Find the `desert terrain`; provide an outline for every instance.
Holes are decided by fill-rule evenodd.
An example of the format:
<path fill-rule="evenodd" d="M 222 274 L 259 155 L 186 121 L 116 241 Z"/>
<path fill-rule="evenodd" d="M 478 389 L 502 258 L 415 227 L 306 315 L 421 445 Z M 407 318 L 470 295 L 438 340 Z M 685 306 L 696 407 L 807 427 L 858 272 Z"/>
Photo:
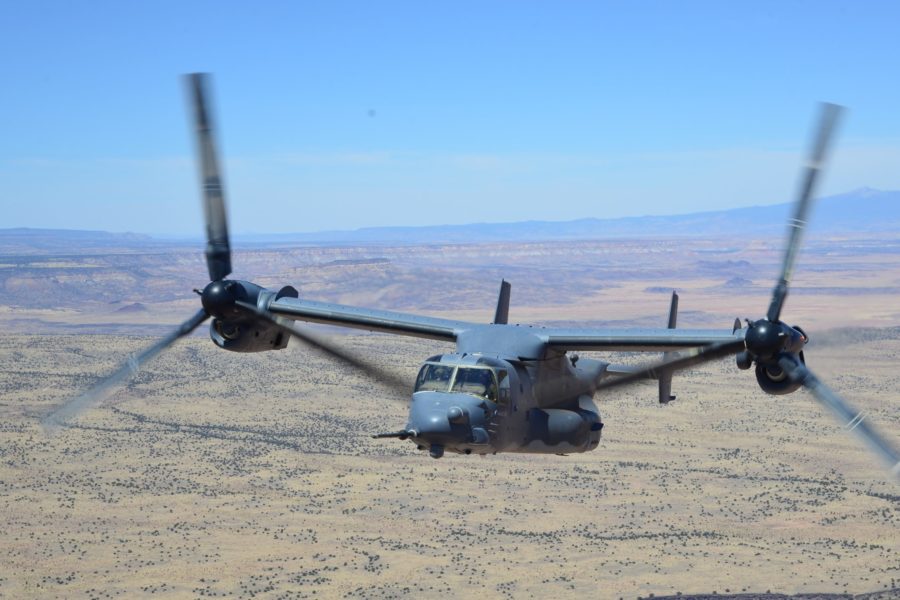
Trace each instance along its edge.
<path fill-rule="evenodd" d="M 197 308 L 193 289 L 207 282 L 199 248 L 179 244 L 40 248 L 20 242 L 0 249 L 0 505 L 5 531 L 0 541 L 0 597 L 201 597 L 332 598 L 462 597 L 531 598 L 566 597 L 628 598 L 682 594 L 801 593 L 866 594 L 900 587 L 900 489 L 855 438 L 849 435 L 804 392 L 773 398 L 760 392 L 752 375 L 724 360 L 675 376 L 676 403 L 659 407 L 653 384 L 643 384 L 597 397 L 606 426 L 599 449 L 583 455 L 428 458 L 408 442 L 369 439 L 372 433 L 396 430 L 405 423 L 407 400 L 293 342 L 283 351 L 239 356 L 216 349 L 202 329 L 147 366 L 107 403 L 48 436 L 37 422 L 51 407 L 80 392 Z M 501 276 L 513 282 L 511 321 L 594 326 L 663 326 L 672 288 L 681 294 L 680 326 L 731 328 L 733 319 L 763 315 L 780 260 L 780 241 L 717 238 L 398 246 L 243 247 L 235 253 L 236 276 L 272 286 L 291 284 L 311 298 L 483 321 L 490 319 Z M 900 300 L 900 239 L 854 236 L 812 240 L 804 246 L 784 316 L 811 334 L 806 360 L 829 385 L 860 407 L 895 446 L 900 445 Z M 327 329 L 338 341 L 411 380 L 424 357 L 453 348 L 436 342 Z M 651 357 L 615 355 L 616 361 L 639 362 Z"/>

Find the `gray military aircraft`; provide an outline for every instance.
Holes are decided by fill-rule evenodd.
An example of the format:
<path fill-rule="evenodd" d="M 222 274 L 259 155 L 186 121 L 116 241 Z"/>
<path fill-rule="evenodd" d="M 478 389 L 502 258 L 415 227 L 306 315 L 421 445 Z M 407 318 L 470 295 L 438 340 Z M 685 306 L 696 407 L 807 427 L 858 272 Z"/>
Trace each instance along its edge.
<path fill-rule="evenodd" d="M 369 365 L 367 361 L 292 323 L 303 321 L 456 343 L 456 352 L 430 357 L 424 362 L 413 385 L 407 423 L 402 429 L 373 437 L 408 439 L 437 459 L 447 451 L 483 455 L 504 452 L 568 454 L 591 451 L 598 446 L 603 424 L 593 398 L 597 391 L 648 379 L 659 380 L 659 403 L 670 402 L 672 374 L 680 369 L 734 355 L 739 369 L 755 368 L 757 384 L 768 394 L 789 394 L 803 387 L 868 444 L 896 475 L 900 470 L 900 455 L 854 410 L 806 367 L 803 350 L 809 339 L 800 327 L 786 325 L 781 315 L 816 182 L 840 109 L 833 105 L 823 105 L 821 120 L 789 228 L 789 235 L 780 276 L 765 317 L 722 330 L 676 329 L 677 295 L 673 295 L 666 329 L 602 329 L 541 327 L 508 323 L 511 285 L 502 281 L 493 323 L 474 323 L 302 299 L 295 288 L 267 289 L 248 281 L 231 280 L 231 254 L 222 184 L 206 95 L 207 76 L 195 74 L 187 76 L 195 117 L 207 236 L 206 259 L 210 281 L 199 294 L 202 308 L 170 334 L 131 359 L 89 391 L 59 406 L 42 420 L 47 427 L 59 426 L 100 401 L 140 366 L 211 318 L 210 334 L 215 345 L 234 352 L 257 352 L 284 349 L 292 337 L 409 394 L 410 385 Z M 662 362 L 644 368 L 623 366 L 575 356 L 570 351 L 665 352 Z"/>

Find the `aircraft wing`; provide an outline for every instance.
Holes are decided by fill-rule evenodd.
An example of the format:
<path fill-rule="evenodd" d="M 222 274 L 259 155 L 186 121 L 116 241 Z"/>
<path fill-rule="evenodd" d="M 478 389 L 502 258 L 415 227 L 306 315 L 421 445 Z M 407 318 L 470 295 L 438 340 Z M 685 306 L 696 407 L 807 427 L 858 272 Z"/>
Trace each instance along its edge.
<path fill-rule="evenodd" d="M 288 319 L 453 342 L 463 333 L 486 325 L 454 320 L 288 297 L 272 299 L 266 308 L 274 315 Z M 562 350 L 660 352 L 704 346 L 743 338 L 743 330 L 733 332 L 727 330 L 695 329 L 634 328 L 624 329 L 537 328 L 533 331 L 543 343 Z"/>
<path fill-rule="evenodd" d="M 744 338 L 744 330 L 731 331 L 725 330 L 697 329 L 641 328 L 627 329 L 563 329 L 547 328 L 541 330 L 542 337 L 549 346 L 564 350 L 599 351 L 662 352 L 705 346 Z"/>
<path fill-rule="evenodd" d="M 266 308 L 272 313 L 288 319 L 390 333 L 423 338 L 454 342 L 460 332 L 471 327 L 472 323 L 383 310 L 358 307 L 287 297 L 283 297 L 271 301 Z"/>

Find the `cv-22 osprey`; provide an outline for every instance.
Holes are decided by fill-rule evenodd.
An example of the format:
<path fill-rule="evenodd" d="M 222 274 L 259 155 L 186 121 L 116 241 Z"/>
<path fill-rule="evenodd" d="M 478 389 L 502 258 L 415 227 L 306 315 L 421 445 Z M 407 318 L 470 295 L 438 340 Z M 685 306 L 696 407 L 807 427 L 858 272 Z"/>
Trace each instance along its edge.
<path fill-rule="evenodd" d="M 603 424 L 593 397 L 598 391 L 647 379 L 659 380 L 659 402 L 670 402 L 672 375 L 677 370 L 733 355 L 739 369 L 754 369 L 757 384 L 768 394 L 789 394 L 803 387 L 869 445 L 896 475 L 900 466 L 900 456 L 860 415 L 816 376 L 805 364 L 804 347 L 809 340 L 802 328 L 784 323 L 782 312 L 817 179 L 840 108 L 825 104 L 791 219 L 781 272 L 765 316 L 722 330 L 676 328 L 677 296 L 673 295 L 667 327 L 658 329 L 572 328 L 537 327 L 509 324 L 510 284 L 502 281 L 493 323 L 477 323 L 301 299 L 293 286 L 268 289 L 251 282 L 231 279 L 231 254 L 222 184 L 207 100 L 208 77 L 195 73 L 187 77 L 195 118 L 207 235 L 206 259 L 210 281 L 199 294 L 202 308 L 173 332 L 131 359 L 89 391 L 59 406 L 42 420 L 46 426 L 60 425 L 99 401 L 140 366 L 211 317 L 210 334 L 215 345 L 234 352 L 257 352 L 284 349 L 292 337 L 411 395 L 408 419 L 402 429 L 374 436 L 411 441 L 437 459 L 447 452 L 484 455 L 505 452 L 568 454 L 591 451 L 598 446 Z M 373 367 L 364 357 L 348 352 L 307 329 L 298 328 L 294 320 L 452 342 L 457 346 L 454 353 L 432 356 L 425 361 L 412 385 Z M 622 366 L 575 356 L 573 351 L 664 352 L 662 361 L 647 367 Z"/>

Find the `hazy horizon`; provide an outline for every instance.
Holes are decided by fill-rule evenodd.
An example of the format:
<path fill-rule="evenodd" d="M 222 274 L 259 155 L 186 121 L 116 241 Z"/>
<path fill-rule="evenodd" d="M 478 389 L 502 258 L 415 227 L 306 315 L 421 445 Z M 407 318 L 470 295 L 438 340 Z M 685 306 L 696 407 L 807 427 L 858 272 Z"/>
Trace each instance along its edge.
<path fill-rule="evenodd" d="M 512 219 L 505 221 L 476 221 L 460 223 L 443 223 L 365 226 L 353 228 L 285 231 L 262 231 L 244 230 L 231 228 L 231 236 L 237 238 L 245 238 L 257 236 L 272 236 L 311 235 L 334 233 L 349 233 L 372 230 L 451 228 L 472 226 L 511 225 L 534 223 L 563 224 L 580 221 L 607 220 L 615 221 L 622 220 L 662 218 L 722 213 L 727 211 L 788 205 L 791 201 L 784 201 L 699 211 L 624 215 L 615 217 L 587 215 L 570 219 Z M 136 228 L 124 230 L 114 230 L 53 227 L 14 226 L 10 227 L 0 227 L 0 231 L 30 230 L 38 231 L 87 232 L 107 233 L 117 235 L 138 235 L 160 240 L 203 240 L 205 234 L 202 228 L 193 233 L 189 232 L 177 233 L 170 231 L 143 231 Z M 865 185 L 856 188 L 824 197 L 819 196 L 819 200 L 838 199 L 855 195 L 898 193 L 896 190 L 880 190 Z"/>

